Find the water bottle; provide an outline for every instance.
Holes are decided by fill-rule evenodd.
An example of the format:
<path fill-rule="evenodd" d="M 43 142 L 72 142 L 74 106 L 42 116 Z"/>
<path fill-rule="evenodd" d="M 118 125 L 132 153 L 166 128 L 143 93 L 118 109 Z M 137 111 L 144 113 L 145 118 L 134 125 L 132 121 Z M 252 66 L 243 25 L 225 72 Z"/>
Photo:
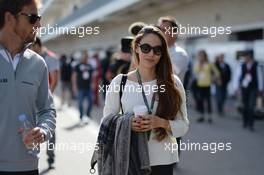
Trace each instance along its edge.
<path fill-rule="evenodd" d="M 21 128 L 23 129 L 22 135 L 23 139 L 27 134 L 28 133 L 33 129 L 33 125 L 30 122 L 25 114 L 20 114 L 18 118 L 21 124 Z M 27 145 L 24 146 L 26 146 L 28 150 L 28 154 L 32 155 L 34 157 L 39 157 L 39 146 L 36 146 L 38 145 L 33 143 L 33 148 Z"/>

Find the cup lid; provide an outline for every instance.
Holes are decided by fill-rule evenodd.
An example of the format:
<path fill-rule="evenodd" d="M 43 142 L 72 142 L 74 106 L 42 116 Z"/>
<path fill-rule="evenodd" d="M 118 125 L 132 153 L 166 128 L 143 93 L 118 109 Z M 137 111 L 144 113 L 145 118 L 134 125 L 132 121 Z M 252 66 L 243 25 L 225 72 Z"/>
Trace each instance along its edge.
<path fill-rule="evenodd" d="M 138 113 L 144 113 L 142 114 L 148 113 L 148 110 L 146 106 L 144 105 L 137 105 L 133 107 L 133 111 L 135 114 Z"/>

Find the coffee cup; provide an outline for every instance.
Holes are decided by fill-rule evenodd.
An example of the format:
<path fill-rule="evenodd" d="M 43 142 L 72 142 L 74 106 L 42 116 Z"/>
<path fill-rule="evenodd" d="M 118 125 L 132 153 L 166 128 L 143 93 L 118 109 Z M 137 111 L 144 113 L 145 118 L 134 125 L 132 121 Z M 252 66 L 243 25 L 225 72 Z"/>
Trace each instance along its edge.
<path fill-rule="evenodd" d="M 148 114 L 148 110 L 146 106 L 144 105 L 137 105 L 133 107 L 133 110 L 135 117 L 144 116 Z"/>

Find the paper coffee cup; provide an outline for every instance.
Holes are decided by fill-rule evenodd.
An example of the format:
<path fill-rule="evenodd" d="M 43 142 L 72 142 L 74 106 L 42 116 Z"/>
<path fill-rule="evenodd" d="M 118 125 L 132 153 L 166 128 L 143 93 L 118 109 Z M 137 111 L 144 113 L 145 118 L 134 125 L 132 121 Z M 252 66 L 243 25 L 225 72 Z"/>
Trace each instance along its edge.
<path fill-rule="evenodd" d="M 136 105 L 135 107 L 134 105 L 133 111 L 135 115 L 135 117 L 142 116 L 144 116 L 148 114 L 148 110 L 146 106 L 144 105 Z"/>

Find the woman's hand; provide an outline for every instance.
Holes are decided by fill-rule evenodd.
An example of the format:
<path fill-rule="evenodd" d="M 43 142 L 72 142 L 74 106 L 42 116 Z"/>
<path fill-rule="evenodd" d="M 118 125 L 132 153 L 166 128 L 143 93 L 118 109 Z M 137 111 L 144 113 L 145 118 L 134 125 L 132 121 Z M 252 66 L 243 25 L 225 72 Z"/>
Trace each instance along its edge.
<path fill-rule="evenodd" d="M 145 115 L 147 116 L 143 116 L 140 124 L 141 130 L 143 132 L 149 131 L 156 128 L 163 128 L 167 129 L 168 121 L 157 116 L 153 115 Z"/>
<path fill-rule="evenodd" d="M 163 128 L 167 130 L 167 131 L 171 131 L 170 124 L 169 126 L 169 121 L 154 115 L 145 115 L 147 116 L 143 116 L 133 117 L 132 122 L 132 130 L 136 132 L 146 132 L 156 128 Z"/>
<path fill-rule="evenodd" d="M 137 117 L 133 116 L 132 119 L 132 126 L 131 126 L 133 131 L 138 132 L 144 132 L 142 131 L 141 131 L 141 127 L 140 126 L 142 125 L 140 125 L 142 118 L 141 117 Z"/>

